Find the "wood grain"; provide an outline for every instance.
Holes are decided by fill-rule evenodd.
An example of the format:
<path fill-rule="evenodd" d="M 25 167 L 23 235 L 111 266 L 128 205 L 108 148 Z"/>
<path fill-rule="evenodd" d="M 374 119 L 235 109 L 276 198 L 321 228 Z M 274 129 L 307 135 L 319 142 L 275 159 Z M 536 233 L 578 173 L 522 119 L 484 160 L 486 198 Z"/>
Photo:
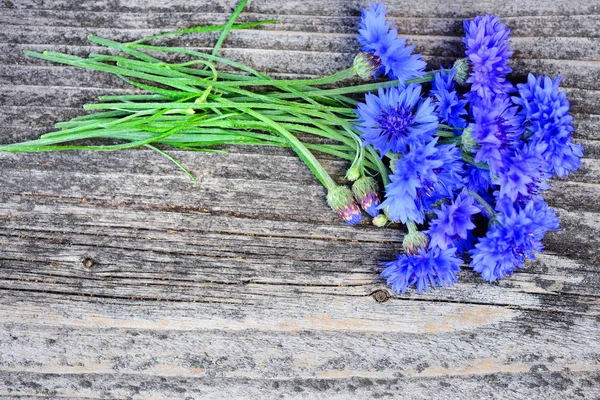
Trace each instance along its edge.
<path fill-rule="evenodd" d="M 488 285 L 466 266 L 456 287 L 424 294 L 393 295 L 378 276 L 379 264 L 399 252 L 404 233 L 400 228 L 377 229 L 366 220 L 356 227 L 345 226 L 326 206 L 323 189 L 290 150 L 250 147 L 225 148 L 230 154 L 172 153 L 199 177 L 195 184 L 153 152 L 141 150 L 107 153 L 0 154 L 0 397 L 188 399 L 234 396 L 238 398 L 365 398 L 454 399 L 458 398 L 541 399 L 600 398 L 600 108 L 600 5 L 597 1 L 543 0 L 490 2 L 393 0 L 385 2 L 400 31 L 432 65 L 449 63 L 461 55 L 462 19 L 481 13 L 498 13 L 513 30 L 514 79 L 523 80 L 527 72 L 561 74 L 575 114 L 575 140 L 587 147 L 581 170 L 565 179 L 553 181 L 547 199 L 560 215 L 563 230 L 546 235 L 546 252 L 507 280 Z M 0 144 L 29 139 L 52 129 L 53 124 L 84 113 L 80 106 L 105 94 L 127 93 L 132 90 L 114 77 L 26 58 L 22 50 L 54 50 L 83 55 L 98 49 L 85 40 L 92 33 L 121 41 L 176 28 L 225 21 L 235 6 L 235 0 L 192 2 L 180 0 L 81 1 L 4 0 L 0 2 Z M 356 48 L 354 34 L 362 1 L 251 0 L 240 20 L 278 19 L 279 23 L 251 31 L 233 32 L 225 42 L 222 54 L 277 76 L 319 76 L 349 66 Z M 206 49 L 215 41 L 216 35 L 194 35 L 166 43 Z M 323 165 L 340 181 L 348 164 L 322 155 Z"/>

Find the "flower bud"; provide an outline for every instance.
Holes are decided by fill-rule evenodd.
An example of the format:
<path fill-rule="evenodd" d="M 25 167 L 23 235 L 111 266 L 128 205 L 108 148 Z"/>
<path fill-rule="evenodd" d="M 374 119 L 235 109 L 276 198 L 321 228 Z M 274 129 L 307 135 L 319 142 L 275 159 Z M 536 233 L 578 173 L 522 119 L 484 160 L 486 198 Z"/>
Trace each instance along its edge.
<path fill-rule="evenodd" d="M 419 253 L 419 250 L 422 248 L 426 249 L 429 243 L 429 239 L 427 235 L 420 231 L 416 230 L 408 233 L 405 237 L 402 244 L 404 249 L 405 253 L 414 255 Z"/>
<path fill-rule="evenodd" d="M 354 200 L 352 193 L 347 187 L 337 186 L 328 192 L 327 199 L 328 205 L 344 219 L 348 224 L 353 225 L 357 224 L 362 218 L 362 214 L 359 207 Z"/>
<path fill-rule="evenodd" d="M 355 166 L 351 166 L 347 171 L 345 178 L 350 181 L 355 181 L 361 177 L 361 173 L 360 168 L 359 168 Z"/>
<path fill-rule="evenodd" d="M 469 61 L 466 57 L 462 59 L 456 60 L 453 67 L 455 71 L 454 80 L 460 85 L 465 85 L 467 79 L 469 74 L 469 70 L 470 66 Z"/>
<path fill-rule="evenodd" d="M 475 139 L 472 137 L 473 125 L 471 124 L 465 128 L 461 136 L 461 145 L 464 150 L 469 153 L 471 153 L 474 149 L 476 145 Z"/>
<path fill-rule="evenodd" d="M 378 208 L 380 201 L 378 194 L 379 188 L 377 181 L 370 177 L 362 177 L 354 182 L 352 189 L 355 197 L 361 205 L 362 209 L 366 211 L 370 216 L 375 217 L 380 214 Z"/>
<path fill-rule="evenodd" d="M 381 62 L 378 57 L 374 57 L 372 54 L 368 54 L 361 52 L 355 57 L 353 64 L 353 69 L 357 76 L 364 80 L 372 79 L 375 73 L 381 66 Z"/>
<path fill-rule="evenodd" d="M 390 222 L 387 217 L 383 214 L 378 214 L 372 221 L 373 225 L 374 225 L 378 227 L 383 227 L 387 225 Z"/>

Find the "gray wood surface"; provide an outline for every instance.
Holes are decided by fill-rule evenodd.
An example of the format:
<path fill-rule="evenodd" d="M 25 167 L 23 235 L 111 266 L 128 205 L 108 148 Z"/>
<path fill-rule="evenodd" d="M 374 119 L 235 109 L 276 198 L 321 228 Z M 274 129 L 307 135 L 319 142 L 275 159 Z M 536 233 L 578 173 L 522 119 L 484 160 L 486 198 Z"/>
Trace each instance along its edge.
<path fill-rule="evenodd" d="M 512 29 L 515 77 L 522 80 L 526 72 L 562 74 L 575 114 L 576 141 L 587 147 L 581 170 L 565 180 L 554 180 L 547 198 L 561 217 L 563 230 L 546 236 L 547 252 L 501 283 L 487 284 L 465 267 L 455 288 L 423 294 L 392 295 L 378 276 L 380 261 L 391 259 L 401 246 L 402 229 L 377 229 L 367 221 L 349 228 L 327 208 L 323 189 L 291 151 L 237 146 L 227 154 L 173 153 L 200 178 L 196 184 L 154 153 L 142 150 L 107 153 L 78 152 L 25 155 L 0 154 L 0 396 L 8 398 L 222 398 L 353 398 L 462 399 L 470 398 L 537 399 L 600 398 L 600 3 L 596 0 L 415 1 L 391 0 L 386 2 L 400 30 L 433 65 L 460 57 L 461 20 L 482 13 L 498 13 Z M 29 139 L 52 129 L 53 124 L 83 113 L 81 106 L 102 94 L 131 91 L 114 77 L 26 58 L 21 51 L 49 49 L 81 54 L 97 50 L 85 41 L 89 33 L 116 39 L 131 39 L 170 29 L 226 21 L 236 1 L 140 0 L 117 1 L 1 0 L 0 5 L 0 143 Z M 277 76 L 317 76 L 348 67 L 357 48 L 354 36 L 361 0 L 251 0 L 241 20 L 276 18 L 280 23 L 252 31 L 232 32 L 221 53 Z M 183 37 L 184 46 L 209 48 L 216 35 Z M 347 164 L 323 157 L 324 166 L 340 180 Z"/>

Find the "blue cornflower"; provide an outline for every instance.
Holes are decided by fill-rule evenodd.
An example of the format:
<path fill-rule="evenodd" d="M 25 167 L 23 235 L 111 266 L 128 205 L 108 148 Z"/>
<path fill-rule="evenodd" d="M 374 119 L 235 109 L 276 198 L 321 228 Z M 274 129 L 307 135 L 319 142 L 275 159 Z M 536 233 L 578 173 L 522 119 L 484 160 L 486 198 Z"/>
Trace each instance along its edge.
<path fill-rule="evenodd" d="M 474 165 L 470 164 L 465 164 L 463 174 L 463 178 L 467 189 L 476 192 L 480 194 L 484 194 L 488 192 L 492 184 L 492 179 L 489 170 L 480 168 Z"/>
<path fill-rule="evenodd" d="M 481 274 L 484 279 L 490 282 L 500 279 L 517 269 L 522 268 L 526 257 L 535 258 L 534 251 L 541 251 L 543 247 L 541 241 L 546 232 L 550 230 L 558 230 L 559 221 L 554 212 L 545 202 L 537 200 L 531 200 L 524 207 L 520 206 L 513 208 L 506 206 L 503 213 L 497 215 L 497 222 L 493 223 L 488 232 L 470 252 L 472 259 L 471 265 L 475 271 Z"/>
<path fill-rule="evenodd" d="M 426 211 L 430 209 L 437 201 L 441 199 L 454 197 L 454 192 L 460 190 L 464 185 L 462 174 L 464 162 L 461 156 L 461 150 L 454 144 L 437 145 L 437 151 L 431 158 L 442 161 L 442 165 L 435 170 L 437 181 L 431 184 L 430 189 L 422 199 L 423 205 Z"/>
<path fill-rule="evenodd" d="M 573 130 L 572 121 L 573 117 L 569 113 L 570 105 L 565 92 L 558 89 L 562 78 L 559 76 L 552 81 L 547 75 L 535 77 L 530 73 L 526 84 L 517 85 L 519 96 L 513 97 L 513 101 L 522 108 L 519 114 L 523 119 L 526 129 L 531 132 L 530 141 L 534 143 L 545 143 L 547 147 L 542 155 L 547 163 L 547 172 L 564 178 L 569 172 L 580 168 L 580 159 L 583 155 L 583 147 L 570 141 Z"/>
<path fill-rule="evenodd" d="M 472 65 L 472 70 L 467 82 L 472 84 L 471 91 L 476 93 L 481 98 L 490 98 L 495 95 L 503 96 L 512 89 L 512 85 L 506 80 L 506 75 L 512 71 L 508 64 L 508 60 L 514 53 L 509 49 L 510 29 L 506 28 L 504 24 L 500 22 L 496 15 L 476 16 L 472 21 L 464 20 L 465 37 L 463 41 L 466 46 L 466 54 Z"/>
<path fill-rule="evenodd" d="M 387 262 L 381 264 L 387 267 L 382 271 L 381 276 L 387 279 L 387 283 L 395 293 L 404 293 L 408 287 L 415 285 L 417 292 L 428 291 L 429 286 L 452 286 L 457 280 L 457 274 L 460 270 L 461 260 L 455 256 L 456 249 L 452 248 L 444 250 L 437 248 L 427 250 L 422 247 L 418 254 L 410 255 L 398 255 L 396 260 Z"/>
<path fill-rule="evenodd" d="M 442 67 L 440 71 L 435 73 L 431 93 L 436 99 L 436 110 L 441 121 L 446 123 L 452 127 L 463 128 L 468 125 L 463 115 L 467 114 L 465 107 L 467 103 L 466 99 L 461 99 L 455 89 L 455 84 L 454 80 L 455 70 L 451 69 L 448 73 Z"/>
<path fill-rule="evenodd" d="M 361 137 L 364 141 L 364 145 L 372 145 L 374 149 L 378 151 L 382 157 L 389 151 L 396 153 L 403 153 L 407 151 L 409 146 L 421 146 L 430 141 L 437 130 L 438 121 L 434 107 L 429 98 L 424 100 L 420 97 L 421 91 L 421 85 L 411 84 L 403 88 L 397 87 L 379 88 L 378 95 L 368 93 L 365 97 L 365 103 L 360 103 L 356 111 L 358 118 L 358 129 L 362 132 Z"/>
<path fill-rule="evenodd" d="M 504 161 L 503 159 L 504 153 L 518 141 L 521 136 L 523 130 L 520 117 L 516 114 L 518 107 L 514 106 L 509 98 L 495 97 L 490 100 L 481 100 L 471 105 L 471 111 L 474 122 L 473 129 L 471 134 L 477 146 L 475 158 L 475 162 L 484 162 L 488 164 L 492 173 L 496 174 L 503 166 Z"/>
<path fill-rule="evenodd" d="M 529 199 L 539 194 L 541 190 L 550 189 L 545 180 L 549 177 L 545 172 L 547 164 L 542 155 L 547 147 L 546 143 L 541 143 L 528 142 L 530 143 L 519 142 L 517 148 L 510 149 L 504 156 L 503 161 L 503 166 L 499 169 L 497 179 L 493 182 L 499 185 L 498 198 L 506 197 L 512 202 L 519 200 Z"/>
<path fill-rule="evenodd" d="M 445 162 L 437 158 L 438 147 L 435 147 L 437 138 L 426 145 L 414 148 L 397 161 L 395 171 L 390 177 L 390 182 L 386 187 L 385 201 L 378 208 L 387 209 L 388 215 L 391 220 L 405 223 L 409 220 L 420 223 L 424 222 L 424 213 L 422 199 L 438 180 L 436 172 Z"/>
<path fill-rule="evenodd" d="M 403 82 L 410 79 L 422 77 L 426 66 L 420 54 L 411 54 L 415 46 L 406 46 L 406 39 L 402 38 L 398 38 L 397 28 L 392 28 L 392 23 L 385 20 L 387 11 L 383 3 L 378 4 L 371 3 L 369 10 L 363 8 L 359 28 L 359 33 L 358 40 L 362 47 L 362 51 L 372 56 L 375 60 L 376 65 L 380 66 L 374 73 L 385 73 L 389 78 L 399 80 Z"/>
<path fill-rule="evenodd" d="M 473 229 L 475 225 L 472 220 L 472 215 L 480 213 L 480 209 L 476 204 L 474 197 L 464 191 L 458 194 L 450 205 L 442 204 L 440 210 L 436 210 L 437 218 L 432 220 L 429 231 L 430 241 L 430 247 L 436 246 L 442 249 L 446 249 L 454 244 L 457 240 L 461 239 L 466 240 L 468 232 Z"/>
<path fill-rule="evenodd" d="M 388 215 L 391 220 L 405 223 L 410 220 L 419 223 L 424 222 L 424 212 L 430 210 L 432 205 L 438 200 L 443 198 L 452 197 L 452 192 L 462 185 L 460 174 L 462 167 L 460 159 L 460 150 L 454 145 L 442 145 L 436 146 L 439 138 L 435 138 L 428 144 L 413 148 L 403 156 L 396 161 L 394 172 L 390 177 L 390 182 L 386 187 L 385 201 L 378 208 L 387 210 Z"/>

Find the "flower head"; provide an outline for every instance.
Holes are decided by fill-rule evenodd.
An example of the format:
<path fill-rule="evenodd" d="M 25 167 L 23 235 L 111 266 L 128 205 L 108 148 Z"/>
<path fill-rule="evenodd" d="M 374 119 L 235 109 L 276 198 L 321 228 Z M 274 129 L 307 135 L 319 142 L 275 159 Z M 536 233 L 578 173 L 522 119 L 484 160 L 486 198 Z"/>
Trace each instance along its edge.
<path fill-rule="evenodd" d="M 480 208 L 476 206 L 474 197 L 465 192 L 461 192 L 450 205 L 442 204 L 441 209 L 435 211 L 437 215 L 436 219 L 432 220 L 429 232 L 431 239 L 430 247 L 436 246 L 442 249 L 446 249 L 459 239 L 467 239 L 468 231 L 474 229 L 475 225 L 472 221 L 472 215 L 480 213 Z"/>
<path fill-rule="evenodd" d="M 348 188 L 341 186 L 337 186 L 330 190 L 327 195 L 327 201 L 330 207 L 335 211 L 350 225 L 354 225 L 360 222 L 362 218 L 362 214 L 359 207 L 354 200 L 352 193 Z"/>
<path fill-rule="evenodd" d="M 432 89 L 430 93 L 434 96 L 437 101 L 435 104 L 437 112 L 441 121 L 446 123 L 451 127 L 463 128 L 467 126 L 467 122 L 462 116 L 468 113 L 465 109 L 467 101 L 461 98 L 456 91 L 454 82 L 455 70 L 451 69 L 448 73 L 442 67 L 440 71 L 435 73 Z"/>
<path fill-rule="evenodd" d="M 435 170 L 443 166 L 444 162 L 436 157 L 438 150 L 435 146 L 438 139 L 435 139 L 425 146 L 416 147 L 399 159 L 396 164 L 395 172 L 390 177 L 391 182 L 386 187 L 386 200 L 378 207 L 381 209 L 388 208 L 388 215 L 391 220 L 405 222 L 411 220 L 421 224 L 424 220 L 424 212 L 421 198 L 426 195 L 431 188 L 438 180 Z"/>
<path fill-rule="evenodd" d="M 522 108 L 518 114 L 523 118 L 526 129 L 531 132 L 530 141 L 534 143 L 545 143 L 547 147 L 542 155 L 547 163 L 546 171 L 551 174 L 555 174 L 560 177 L 564 177 L 570 172 L 580 168 L 580 159 L 583 155 L 583 149 L 580 145 L 572 143 L 571 136 L 573 130 L 572 117 L 569 113 L 570 105 L 564 91 L 559 90 L 560 76 L 552 80 L 547 76 L 541 76 L 535 77 L 529 74 L 527 83 L 517 85 L 519 96 L 513 97 L 513 101 Z"/>
<path fill-rule="evenodd" d="M 472 70 L 467 82 L 472 84 L 471 91 L 476 93 L 480 98 L 489 98 L 495 95 L 503 95 L 512 89 L 512 85 L 506 80 L 506 75 L 512 71 L 508 64 L 508 59 L 512 56 L 513 52 L 509 50 L 510 29 L 506 28 L 504 24 L 500 22 L 496 15 L 476 16 L 472 21 L 464 20 L 465 37 L 463 41 L 466 46 L 466 54 L 472 65 Z"/>
<path fill-rule="evenodd" d="M 522 268 L 526 257 L 534 258 L 534 251 L 540 251 L 544 248 L 540 241 L 548 230 L 558 230 L 559 221 L 553 210 L 543 201 L 531 200 L 524 207 L 518 206 L 511 208 L 506 206 L 503 213 L 497 215 L 497 223 L 493 224 L 488 232 L 470 252 L 472 259 L 471 265 L 475 271 L 481 274 L 484 279 L 490 282 L 500 279 L 517 269 Z"/>
<path fill-rule="evenodd" d="M 408 287 L 415 285 L 417 292 L 428 291 L 429 286 L 452 286 L 457 280 L 457 274 L 460 270 L 461 260 L 455 256 L 456 249 L 452 248 L 444 250 L 437 248 L 428 250 L 421 248 L 418 254 L 410 255 L 398 255 L 396 260 L 387 262 L 381 264 L 387 267 L 382 271 L 381 276 L 387 279 L 387 284 L 391 286 L 392 290 L 397 293 L 404 293 Z"/>
<path fill-rule="evenodd" d="M 369 93 L 365 96 L 365 103 L 359 104 L 356 112 L 358 116 L 358 129 L 362 132 L 361 137 L 366 145 L 372 145 L 375 150 L 379 151 L 382 157 L 389 151 L 397 153 L 403 153 L 407 151 L 409 146 L 420 146 L 430 141 L 438 126 L 438 122 L 434 106 L 429 99 L 421 100 L 421 85 L 410 84 L 404 88 L 392 87 L 386 89 L 380 88 L 377 95 Z"/>
<path fill-rule="evenodd" d="M 385 73 L 389 78 L 400 80 L 402 83 L 409 79 L 421 77 L 426 66 L 426 63 L 422 59 L 420 54 L 411 54 L 414 48 L 413 46 L 406 46 L 406 39 L 402 38 L 398 38 L 397 28 L 392 28 L 392 22 L 388 22 L 385 17 L 387 12 L 383 3 L 371 3 L 369 10 L 363 8 L 359 28 L 359 33 L 358 40 L 362 47 L 362 51 L 368 54 L 372 54 L 379 62 L 381 66 L 375 73 Z"/>
<path fill-rule="evenodd" d="M 491 100 L 483 100 L 473 103 L 471 107 L 471 111 L 474 122 L 472 136 L 478 146 L 475 157 L 475 162 L 483 162 L 487 163 L 494 174 L 503 166 L 504 158 L 504 153 L 520 139 L 522 132 L 521 121 L 520 117 L 516 115 L 517 107 L 513 105 L 509 98 L 495 97 Z"/>
<path fill-rule="evenodd" d="M 419 223 L 424 222 L 424 212 L 429 210 L 438 200 L 449 197 L 453 197 L 453 191 L 461 187 L 462 183 L 461 173 L 462 169 L 459 150 L 454 144 L 436 146 L 439 138 L 435 138 L 426 145 L 413 148 L 396 162 L 394 172 L 390 177 L 390 182 L 386 187 L 386 194 L 384 202 L 380 205 L 380 209 L 387 208 L 389 218 L 394 221 L 401 221 L 405 223 L 409 220 Z"/>
<path fill-rule="evenodd" d="M 503 165 L 497 172 L 497 179 L 493 182 L 499 185 L 498 197 L 505 197 L 512 202 L 519 200 L 528 199 L 538 195 L 540 191 L 550 188 L 545 182 L 548 177 L 544 172 L 546 168 L 546 163 L 542 155 L 547 147 L 545 143 L 541 142 L 537 143 L 531 142 L 527 143 L 519 142 L 519 147 L 511 149 L 503 156 Z"/>

